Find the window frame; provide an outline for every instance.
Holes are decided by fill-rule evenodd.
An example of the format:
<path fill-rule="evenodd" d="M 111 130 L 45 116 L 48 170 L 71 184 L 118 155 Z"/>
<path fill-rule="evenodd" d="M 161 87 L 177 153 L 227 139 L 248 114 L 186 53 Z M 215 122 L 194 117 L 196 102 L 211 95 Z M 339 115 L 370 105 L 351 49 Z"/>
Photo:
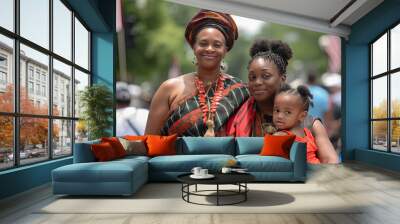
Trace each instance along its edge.
<path fill-rule="evenodd" d="M 400 151 L 396 152 L 392 151 L 392 125 L 391 125 L 393 121 L 400 121 L 400 117 L 392 117 L 392 110 L 391 106 L 392 102 L 391 93 L 392 87 L 391 82 L 392 76 L 399 72 L 400 72 L 400 67 L 391 69 L 391 32 L 395 27 L 400 26 L 400 21 L 397 21 L 374 39 L 368 44 L 369 48 L 369 100 L 369 139 L 369 149 L 375 151 L 384 152 L 394 154 L 400 154 Z M 373 118 L 373 92 L 374 88 L 373 85 L 373 81 L 382 77 L 386 77 L 387 96 L 387 103 L 386 108 L 387 112 L 385 118 Z M 386 51 L 387 58 L 386 71 L 375 75 L 373 73 L 373 44 L 377 42 L 382 36 L 387 35 L 387 53 Z M 386 142 L 386 150 L 381 150 L 374 148 L 373 123 L 377 121 L 387 121 L 386 128 L 387 135 Z"/>
<path fill-rule="evenodd" d="M 89 79 L 88 87 L 92 85 L 92 66 L 91 56 L 92 42 L 91 44 L 92 31 L 80 16 L 72 8 L 65 0 L 59 0 L 67 9 L 71 11 L 71 17 L 69 22 L 71 23 L 71 59 L 67 59 L 53 51 L 53 31 L 54 33 L 53 24 L 54 19 L 53 16 L 53 0 L 48 0 L 49 4 L 49 45 L 48 49 L 41 46 L 20 35 L 20 0 L 14 0 L 13 4 L 14 16 L 14 32 L 0 26 L 0 35 L 4 36 L 13 40 L 12 69 L 11 69 L 14 80 L 14 112 L 4 112 L 0 111 L 0 116 L 8 117 L 12 117 L 13 121 L 13 151 L 14 157 L 13 166 L 0 168 L 0 171 L 8 170 L 61 158 L 72 156 L 74 151 L 76 121 L 80 118 L 75 116 L 75 108 L 72 106 L 70 115 L 53 115 L 53 77 L 54 73 L 53 64 L 53 58 L 71 67 L 71 104 L 74 105 L 75 101 L 75 90 L 74 86 L 75 78 L 75 69 L 88 75 Z M 48 98 L 48 111 L 46 115 L 21 113 L 20 108 L 20 68 L 21 63 L 20 48 L 21 43 L 22 44 L 48 56 L 48 71 L 45 90 L 45 94 Z M 47 147 L 48 153 L 41 161 L 21 164 L 20 151 L 20 118 L 43 118 L 47 119 L 48 125 Z M 71 121 L 71 153 L 67 155 L 57 156 L 53 155 L 54 149 L 53 144 L 53 123 L 58 120 Z M 75 63 L 75 18 L 79 21 L 88 32 L 88 70 Z M 39 81 L 36 77 L 37 68 L 33 67 L 33 79 L 30 78 L 30 70 L 31 66 L 27 62 L 26 82 L 32 81 L 36 93 L 35 85 L 40 83 L 42 89 L 42 81 L 41 77 L 43 70 L 39 71 Z M 42 90 L 38 96 L 42 97 Z"/>

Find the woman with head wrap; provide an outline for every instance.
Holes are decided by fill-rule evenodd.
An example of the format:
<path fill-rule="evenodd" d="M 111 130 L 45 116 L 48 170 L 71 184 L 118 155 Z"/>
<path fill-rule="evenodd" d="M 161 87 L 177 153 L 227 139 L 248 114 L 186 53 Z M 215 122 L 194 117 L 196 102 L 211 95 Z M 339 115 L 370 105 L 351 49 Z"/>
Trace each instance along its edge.
<path fill-rule="evenodd" d="M 198 14 L 194 16 L 187 26 L 185 33 L 185 38 L 192 48 L 195 56 L 196 71 L 192 73 L 182 75 L 165 81 L 156 92 L 151 103 L 145 134 L 169 135 L 176 134 L 179 136 L 213 136 L 224 135 L 222 128 L 232 113 L 248 98 L 249 94 L 246 87 L 240 80 L 222 72 L 221 69 L 221 63 L 226 54 L 233 46 L 234 42 L 238 37 L 237 27 L 230 15 L 222 13 L 206 10 L 201 10 Z"/>

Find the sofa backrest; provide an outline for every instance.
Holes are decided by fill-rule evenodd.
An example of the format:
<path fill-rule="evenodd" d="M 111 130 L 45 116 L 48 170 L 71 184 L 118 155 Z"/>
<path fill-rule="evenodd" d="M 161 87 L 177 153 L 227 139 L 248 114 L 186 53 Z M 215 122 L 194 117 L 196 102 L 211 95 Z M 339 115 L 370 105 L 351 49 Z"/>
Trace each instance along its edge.
<path fill-rule="evenodd" d="M 258 154 L 260 153 L 264 143 L 264 137 L 237 137 L 235 138 L 236 142 L 236 147 L 235 151 L 236 155 L 251 154 Z"/>
<path fill-rule="evenodd" d="M 190 155 L 201 154 L 218 154 L 235 155 L 235 142 L 233 137 L 182 137 L 177 140 L 177 154 L 186 154 Z"/>

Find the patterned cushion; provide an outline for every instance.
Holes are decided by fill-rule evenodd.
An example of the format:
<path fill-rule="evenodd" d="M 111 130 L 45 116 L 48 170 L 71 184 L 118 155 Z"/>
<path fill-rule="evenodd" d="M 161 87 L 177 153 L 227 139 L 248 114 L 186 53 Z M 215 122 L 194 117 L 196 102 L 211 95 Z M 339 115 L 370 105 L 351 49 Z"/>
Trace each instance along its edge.
<path fill-rule="evenodd" d="M 144 142 L 140 140 L 127 140 L 123 138 L 119 138 L 120 141 L 122 145 L 125 150 L 127 155 L 139 155 L 143 156 L 147 155 L 147 150 Z"/>

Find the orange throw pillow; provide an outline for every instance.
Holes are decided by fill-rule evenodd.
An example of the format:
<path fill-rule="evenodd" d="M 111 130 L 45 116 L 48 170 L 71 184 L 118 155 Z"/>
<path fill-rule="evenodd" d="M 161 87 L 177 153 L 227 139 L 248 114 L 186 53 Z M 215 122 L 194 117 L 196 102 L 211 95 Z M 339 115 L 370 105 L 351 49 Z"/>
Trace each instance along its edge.
<path fill-rule="evenodd" d="M 120 142 L 118 138 L 116 137 L 103 137 L 101 140 L 101 142 L 109 142 L 112 147 L 118 159 L 119 158 L 124 157 L 126 156 L 126 152 L 123 146 Z"/>
<path fill-rule="evenodd" d="M 265 135 L 264 138 L 264 144 L 262 149 L 260 153 L 260 155 L 265 156 L 278 156 L 283 157 L 289 159 L 290 151 L 290 149 L 294 141 L 296 136 L 294 135 L 285 135 L 279 136 L 269 135 Z"/>
<path fill-rule="evenodd" d="M 170 155 L 175 155 L 176 151 L 175 142 L 177 138 L 176 134 L 168 136 L 151 135 L 148 135 L 146 141 L 148 149 L 148 156 L 155 157 L 153 156 Z"/>
<path fill-rule="evenodd" d="M 147 137 L 146 135 L 142 136 L 127 135 L 126 134 L 123 138 L 127 140 L 134 141 L 140 140 L 144 142 L 146 141 Z"/>
<path fill-rule="evenodd" d="M 117 158 L 117 157 L 113 148 L 111 144 L 107 142 L 103 142 L 98 144 L 93 144 L 91 145 L 91 149 L 97 161 L 101 161 L 99 162 L 105 161 L 109 161 Z"/>

